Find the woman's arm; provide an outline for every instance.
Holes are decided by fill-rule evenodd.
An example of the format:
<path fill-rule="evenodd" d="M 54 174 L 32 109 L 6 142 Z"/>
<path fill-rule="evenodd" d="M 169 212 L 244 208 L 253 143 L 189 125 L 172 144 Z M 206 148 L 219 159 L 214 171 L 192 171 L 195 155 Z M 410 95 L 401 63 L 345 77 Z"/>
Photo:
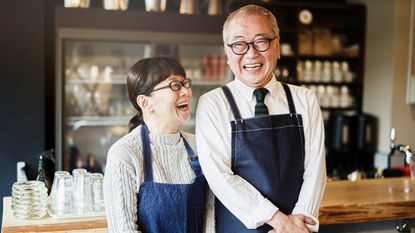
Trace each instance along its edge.
<path fill-rule="evenodd" d="M 127 155 L 129 150 L 126 150 L 119 146 L 113 146 L 108 153 L 107 162 L 104 179 L 104 198 L 109 232 L 120 233 L 138 232 L 137 217 L 137 198 L 138 188 L 137 181 L 138 179 L 133 165 L 122 159 Z"/>
<path fill-rule="evenodd" d="M 214 205 L 215 197 L 212 191 L 207 186 L 206 195 L 206 200 L 205 219 L 205 224 L 204 233 L 215 233 L 215 210 Z"/>

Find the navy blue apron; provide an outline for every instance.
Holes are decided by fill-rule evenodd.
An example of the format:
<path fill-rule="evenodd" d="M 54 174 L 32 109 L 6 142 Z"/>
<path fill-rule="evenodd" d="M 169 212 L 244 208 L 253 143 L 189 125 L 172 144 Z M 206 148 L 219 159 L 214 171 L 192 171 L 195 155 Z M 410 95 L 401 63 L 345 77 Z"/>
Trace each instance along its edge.
<path fill-rule="evenodd" d="M 202 233 L 204 226 L 205 200 L 206 181 L 202 173 L 198 159 L 184 137 L 182 137 L 188 154 L 191 166 L 196 176 L 194 182 L 190 184 L 176 184 L 158 183 L 153 181 L 152 165 L 151 150 L 148 129 L 146 125 L 142 125 L 141 134 L 143 147 L 144 165 L 144 181 L 141 186 L 138 196 L 138 220 L 139 230 L 145 233 Z"/>
<path fill-rule="evenodd" d="M 223 86 L 222 88 L 229 103 L 235 120 L 231 121 L 231 153 L 232 159 L 231 167 L 233 172 L 243 178 L 252 185 L 265 197 L 278 207 L 284 214 L 291 214 L 292 211 L 297 201 L 303 181 L 304 165 L 304 135 L 301 115 L 297 114 L 295 108 L 290 90 L 287 84 L 282 84 L 286 94 L 289 107 L 289 114 L 285 114 L 271 115 L 242 119 L 239 110 L 231 93 L 227 87 Z M 273 228 L 266 224 L 256 229 L 252 230 L 247 229 L 218 199 L 215 200 L 216 226 L 217 233 L 233 233 L 256 232 L 266 233 Z"/>

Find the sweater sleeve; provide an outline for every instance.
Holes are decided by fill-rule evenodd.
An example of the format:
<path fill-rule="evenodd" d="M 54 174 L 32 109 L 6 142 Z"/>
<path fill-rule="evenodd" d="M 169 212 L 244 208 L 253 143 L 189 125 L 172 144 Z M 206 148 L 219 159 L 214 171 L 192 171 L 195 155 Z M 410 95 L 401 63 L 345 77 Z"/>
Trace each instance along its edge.
<path fill-rule="evenodd" d="M 136 172 L 133 165 L 122 159 L 128 155 L 130 150 L 119 145 L 111 147 L 108 153 L 107 162 L 104 179 L 104 198 L 107 218 L 108 228 L 110 233 L 138 233 L 137 216 L 137 192 L 138 194 L 137 175 L 141 172 Z"/>
<path fill-rule="evenodd" d="M 207 188 L 206 195 L 206 201 L 205 220 L 205 224 L 204 233 L 215 233 L 215 210 L 214 205 L 215 197 L 213 193 L 210 189 L 211 188 Z"/>

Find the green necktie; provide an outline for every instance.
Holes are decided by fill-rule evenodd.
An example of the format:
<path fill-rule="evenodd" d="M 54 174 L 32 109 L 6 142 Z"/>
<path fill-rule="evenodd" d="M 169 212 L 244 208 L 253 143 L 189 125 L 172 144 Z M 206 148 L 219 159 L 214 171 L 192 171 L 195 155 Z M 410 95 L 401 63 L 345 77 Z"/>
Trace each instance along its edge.
<path fill-rule="evenodd" d="M 264 102 L 265 97 L 268 93 L 268 90 L 265 88 L 259 88 L 254 91 L 254 94 L 257 102 L 255 106 L 255 116 L 259 116 L 268 115 L 269 113 L 267 107 Z"/>

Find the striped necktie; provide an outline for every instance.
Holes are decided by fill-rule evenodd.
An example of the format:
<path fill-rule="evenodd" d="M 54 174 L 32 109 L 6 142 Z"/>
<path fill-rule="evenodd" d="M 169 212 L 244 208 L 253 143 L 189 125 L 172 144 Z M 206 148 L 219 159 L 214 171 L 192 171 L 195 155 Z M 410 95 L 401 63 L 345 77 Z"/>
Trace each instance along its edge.
<path fill-rule="evenodd" d="M 254 91 L 254 93 L 257 102 L 255 106 L 255 116 L 260 116 L 267 115 L 269 114 L 268 109 L 264 102 L 265 97 L 268 93 L 268 90 L 265 88 L 259 88 Z"/>

